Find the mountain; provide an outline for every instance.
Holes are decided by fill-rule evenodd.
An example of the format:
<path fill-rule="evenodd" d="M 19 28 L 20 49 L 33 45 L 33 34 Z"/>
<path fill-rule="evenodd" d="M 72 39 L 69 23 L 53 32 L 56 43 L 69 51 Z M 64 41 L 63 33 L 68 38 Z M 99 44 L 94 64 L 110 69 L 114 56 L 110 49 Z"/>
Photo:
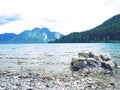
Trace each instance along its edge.
<path fill-rule="evenodd" d="M 4 43 L 7 42 L 17 36 L 16 34 L 12 33 L 3 33 L 5 34 L 0 34 L 0 43 Z"/>
<path fill-rule="evenodd" d="M 120 14 L 116 15 L 102 23 L 102 24 L 92 29 L 82 32 L 74 32 L 62 37 L 62 38 L 59 39 L 54 41 L 54 43 L 87 43 L 102 42 L 120 42 Z"/>
<path fill-rule="evenodd" d="M 14 37 L 12 37 L 11 33 L 10 35 L 5 34 L 1 35 L 3 34 L 0 34 L 0 43 L 3 43 L 1 42 L 6 43 L 46 43 L 50 41 L 53 41 L 62 37 L 63 35 L 57 32 L 52 32 L 48 29 L 46 28 L 42 28 L 42 29 L 35 27 L 37 28 L 35 28 L 31 30 L 26 30 L 17 35 L 15 35 L 13 34 Z M 11 38 L 10 36 L 11 35 Z"/>

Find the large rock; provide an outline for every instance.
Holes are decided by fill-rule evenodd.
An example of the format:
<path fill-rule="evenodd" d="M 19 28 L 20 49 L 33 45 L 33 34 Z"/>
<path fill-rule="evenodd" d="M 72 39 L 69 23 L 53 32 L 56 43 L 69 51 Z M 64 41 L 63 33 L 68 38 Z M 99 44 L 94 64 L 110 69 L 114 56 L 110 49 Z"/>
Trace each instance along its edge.
<path fill-rule="evenodd" d="M 72 60 L 70 68 L 72 71 L 79 71 L 81 69 L 85 68 L 87 64 L 86 58 L 82 57 L 77 57 L 79 58 L 75 57 L 73 58 L 72 59 Z"/>
<path fill-rule="evenodd" d="M 101 54 L 100 57 L 104 60 L 102 61 L 107 61 L 111 60 L 111 58 L 109 54 L 107 53 L 105 54 Z"/>
<path fill-rule="evenodd" d="M 73 57 L 72 60 L 70 67 L 71 71 L 79 71 L 86 68 L 98 68 L 98 67 L 111 71 L 111 72 L 115 72 L 115 70 L 117 67 L 117 63 L 113 60 L 111 58 L 109 54 L 101 54 L 99 55 L 95 53 L 91 52 L 79 52 L 77 57 Z M 93 69 L 88 69 L 91 70 Z"/>
<path fill-rule="evenodd" d="M 78 52 L 78 57 L 82 57 L 87 58 L 89 57 L 89 53 L 85 52 L 80 52 L 79 54 Z"/>
<path fill-rule="evenodd" d="M 104 67 L 103 68 L 111 70 L 111 71 L 115 71 L 115 68 L 117 68 L 117 63 L 115 61 L 111 60 L 108 61 L 100 63 L 103 65 L 100 67 Z"/>
<path fill-rule="evenodd" d="M 101 63 L 97 60 L 94 58 L 88 58 L 87 61 L 87 66 L 92 67 L 100 67 L 101 65 Z"/>

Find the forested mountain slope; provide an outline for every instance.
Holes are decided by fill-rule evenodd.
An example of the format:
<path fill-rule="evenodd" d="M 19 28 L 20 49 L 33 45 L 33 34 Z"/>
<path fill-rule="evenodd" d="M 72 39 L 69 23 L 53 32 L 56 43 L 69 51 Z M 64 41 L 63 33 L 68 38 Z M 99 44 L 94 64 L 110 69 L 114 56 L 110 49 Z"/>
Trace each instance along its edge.
<path fill-rule="evenodd" d="M 63 38 L 61 38 L 57 40 L 56 39 L 54 43 L 84 43 L 99 42 L 120 42 L 120 14 L 119 14 L 117 15 L 116 15 L 106 21 L 102 24 L 92 29 L 82 32 L 74 32 L 62 37 Z"/>

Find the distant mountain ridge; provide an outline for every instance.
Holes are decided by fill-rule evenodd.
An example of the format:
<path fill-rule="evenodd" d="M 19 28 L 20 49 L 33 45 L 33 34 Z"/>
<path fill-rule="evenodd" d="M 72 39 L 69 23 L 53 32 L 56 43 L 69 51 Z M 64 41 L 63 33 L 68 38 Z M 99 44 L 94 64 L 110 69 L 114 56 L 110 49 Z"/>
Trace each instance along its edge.
<path fill-rule="evenodd" d="M 42 29 L 35 27 L 37 28 L 35 28 L 31 30 L 26 30 L 17 35 L 18 34 L 9 33 L 5 34 L 7 33 L 3 34 L 0 34 L 0 43 L 47 43 L 51 41 L 53 41 L 62 37 L 64 35 L 57 32 L 52 32 L 48 29 L 46 28 L 42 28 Z"/>
<path fill-rule="evenodd" d="M 17 36 L 17 34 L 11 33 L 3 33 L 5 34 L 0 34 L 0 43 L 3 43 L 8 41 Z"/>
<path fill-rule="evenodd" d="M 74 32 L 62 37 L 62 38 L 59 39 L 54 41 L 53 43 L 88 43 L 103 42 L 120 42 L 120 14 L 116 15 L 109 19 L 104 22 L 102 22 L 104 23 L 92 29 L 82 32 Z"/>

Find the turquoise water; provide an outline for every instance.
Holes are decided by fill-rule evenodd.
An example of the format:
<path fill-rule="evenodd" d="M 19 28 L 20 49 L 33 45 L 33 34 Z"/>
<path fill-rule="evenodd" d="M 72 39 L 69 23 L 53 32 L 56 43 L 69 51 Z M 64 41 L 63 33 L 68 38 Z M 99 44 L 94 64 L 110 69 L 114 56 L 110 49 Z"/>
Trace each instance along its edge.
<path fill-rule="evenodd" d="M 109 53 L 114 60 L 120 65 L 120 43 L 81 43 L 79 44 L 0 44 L 0 67 L 1 69 L 10 70 L 15 70 L 17 71 L 21 69 L 21 68 L 26 69 L 30 69 L 46 71 L 55 72 L 64 72 L 69 71 L 69 65 L 73 56 L 77 56 L 77 52 L 78 53 L 82 51 L 92 51 L 98 53 Z"/>

